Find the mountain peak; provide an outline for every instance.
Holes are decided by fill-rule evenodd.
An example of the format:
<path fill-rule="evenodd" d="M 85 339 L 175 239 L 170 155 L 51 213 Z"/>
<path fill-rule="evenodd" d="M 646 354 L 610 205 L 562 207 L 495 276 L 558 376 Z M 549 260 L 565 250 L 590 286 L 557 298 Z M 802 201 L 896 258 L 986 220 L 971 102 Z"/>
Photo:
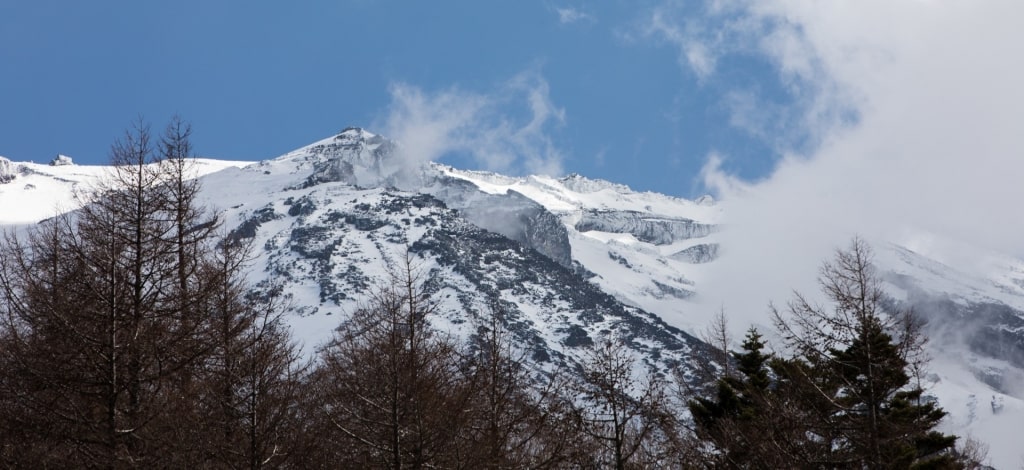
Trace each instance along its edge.
<path fill-rule="evenodd" d="M 62 166 L 73 165 L 73 159 L 69 156 L 61 154 L 58 154 L 54 159 L 49 162 L 49 166 Z"/>
<path fill-rule="evenodd" d="M 565 187 L 578 193 L 589 193 L 596 192 L 607 189 L 622 193 L 629 193 L 634 192 L 627 186 L 622 184 L 614 183 L 605 180 L 588 178 L 577 173 L 572 173 L 558 180 Z"/>
<path fill-rule="evenodd" d="M 404 187 L 409 185 L 409 178 L 414 178 L 421 169 L 402 160 L 396 151 L 397 145 L 392 141 L 358 127 L 347 127 L 337 134 L 291 152 L 280 158 L 312 164 L 313 171 L 303 185 L 307 187 L 321 183 L 340 182 L 359 187 Z"/>
<path fill-rule="evenodd" d="M 359 127 L 346 127 L 337 134 L 333 139 L 339 142 L 350 142 L 348 143 L 364 142 L 372 140 L 376 140 L 383 141 L 384 139 Z"/>

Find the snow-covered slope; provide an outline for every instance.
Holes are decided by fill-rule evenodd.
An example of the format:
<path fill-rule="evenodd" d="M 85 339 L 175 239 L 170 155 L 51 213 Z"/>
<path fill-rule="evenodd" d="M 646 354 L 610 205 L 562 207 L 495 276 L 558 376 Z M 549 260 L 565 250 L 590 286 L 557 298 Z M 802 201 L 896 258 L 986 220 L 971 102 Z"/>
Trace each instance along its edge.
<path fill-rule="evenodd" d="M 575 363 L 593 341 L 611 334 L 624 340 L 643 364 L 658 371 L 692 363 L 706 347 L 691 335 L 707 326 L 697 300 L 720 253 L 729 251 L 718 236 L 725 231 L 723 207 L 708 196 L 695 201 L 633 190 L 618 184 L 572 175 L 562 178 L 535 176 L 517 178 L 486 172 L 466 171 L 435 163 L 410 165 L 401 158 L 401 146 L 366 131 L 352 128 L 274 159 L 251 164 L 199 160 L 206 206 L 220 212 L 234 236 L 251 239 L 258 255 L 251 274 L 253 282 L 279 285 L 291 298 L 294 311 L 290 324 L 309 352 L 326 339 L 344 315 L 356 307 L 372 284 L 385 278 L 409 251 L 442 308 L 433 324 L 458 335 L 470 335 L 489 308 L 501 308 L 523 347 L 538 364 Z M 929 320 L 933 360 L 927 385 L 950 414 L 944 426 L 955 434 L 975 436 L 991 445 L 992 462 L 998 467 L 1018 465 L 1022 451 L 1016 427 L 1024 418 L 1024 261 L 987 253 L 984 269 L 958 269 L 917 248 L 875 241 L 876 262 L 894 302 L 914 308 Z M 76 206 L 73 195 L 106 173 L 104 167 L 38 165 L 0 160 L 0 224 L 31 223 Z M 729 287 L 743 296 L 743 285 Z"/>
<path fill-rule="evenodd" d="M 12 162 L 0 156 L 0 225 L 33 223 L 78 207 L 80 198 L 75 196 L 86 196 L 93 188 L 96 182 L 111 170 L 107 167 L 94 165 L 76 165 L 63 155 L 65 164 L 53 165 L 24 162 Z M 226 168 L 246 165 L 249 162 L 226 161 L 210 159 L 197 159 L 194 168 L 197 177 L 219 171 Z"/>
<path fill-rule="evenodd" d="M 973 266 L 966 271 L 938 261 L 906 247 L 893 244 L 876 244 L 876 264 L 880 267 L 890 294 L 905 308 L 912 308 L 927 321 L 926 332 L 930 338 L 929 349 L 931 359 L 927 387 L 949 414 L 944 424 L 945 429 L 958 435 L 973 437 L 989 445 L 991 462 L 997 468 L 1017 468 L 1024 459 L 1020 427 L 1024 420 L 1024 268 L 1024 263 L 1014 258 L 973 249 Z"/>
<path fill-rule="evenodd" d="M 340 134 L 289 153 L 277 159 L 205 176 L 207 206 L 219 207 L 235 236 L 251 239 L 259 255 L 253 281 L 279 284 L 296 308 L 292 324 L 308 350 L 325 341 L 346 313 L 353 311 L 374 283 L 387 279 L 387 269 L 397 267 L 408 249 L 442 308 L 434 324 L 459 335 L 471 335 L 490 308 L 502 308 L 508 326 L 538 364 L 575 364 L 584 356 L 587 346 L 609 333 L 626 342 L 642 362 L 664 372 L 678 364 L 693 364 L 693 354 L 703 354 L 704 344 L 650 312 L 616 298 L 589 279 L 594 276 L 571 257 L 570 237 L 560 218 L 523 195 L 489 193 L 452 176 L 451 170 L 435 164 L 412 168 L 393 165 L 393 144 L 360 129 L 347 129 Z"/>
<path fill-rule="evenodd" d="M 520 194 L 535 201 L 560 218 L 568 233 L 573 259 L 595 275 L 592 281 L 627 304 L 640 306 L 678 327 L 693 332 L 704 326 L 692 323 L 685 300 L 693 294 L 704 267 L 700 265 L 714 259 L 718 247 L 715 235 L 722 211 L 709 196 L 698 202 L 647 192 L 636 192 L 623 185 L 572 175 L 559 179 L 540 176 L 512 178 L 485 172 L 463 171 L 444 166 L 437 166 L 445 175 L 470 182 L 482 191 L 492 194 Z"/>

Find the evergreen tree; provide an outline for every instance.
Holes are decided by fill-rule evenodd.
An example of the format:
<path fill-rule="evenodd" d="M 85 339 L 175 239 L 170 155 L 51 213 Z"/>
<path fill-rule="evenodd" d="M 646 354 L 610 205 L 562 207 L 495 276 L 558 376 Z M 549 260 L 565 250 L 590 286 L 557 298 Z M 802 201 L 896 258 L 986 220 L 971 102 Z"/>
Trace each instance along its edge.
<path fill-rule="evenodd" d="M 717 381 L 715 397 L 698 397 L 688 404 L 695 423 L 698 437 L 713 444 L 713 451 L 705 456 L 705 460 L 728 466 L 745 466 L 764 458 L 758 454 L 759 443 L 764 435 L 762 425 L 766 423 L 766 402 L 770 381 L 767 365 L 772 356 L 762 353 L 764 346 L 761 335 L 753 327 L 748 330 L 740 352 L 732 354 L 739 375 L 727 375 Z"/>
<path fill-rule="evenodd" d="M 945 413 L 935 405 L 921 400 L 922 389 L 911 385 L 910 373 L 921 366 L 920 351 L 924 340 L 914 316 L 908 312 L 887 313 L 882 307 L 883 293 L 872 268 L 870 248 L 861 240 L 855 239 L 848 250 L 838 251 L 834 261 L 823 266 L 820 282 L 826 295 L 833 303 L 833 311 L 817 307 L 798 294 L 785 315 L 773 309 L 776 325 L 795 355 L 778 366 L 780 378 L 785 380 L 789 399 L 798 399 L 803 411 L 797 415 L 812 436 L 803 447 L 806 463 L 820 466 L 855 466 L 867 468 L 955 468 L 956 460 L 953 450 L 956 438 L 933 430 Z"/>
<path fill-rule="evenodd" d="M 833 304 L 831 311 L 817 306 L 798 294 L 785 315 L 773 309 L 775 322 L 791 353 L 788 357 L 771 357 L 761 352 L 765 344 L 754 328 L 748 332 L 742 351 L 733 355 L 738 374 L 719 379 L 714 396 L 697 398 L 689 404 L 698 437 L 711 446 L 704 456 L 706 464 L 713 467 L 748 468 L 802 467 L 807 468 L 961 468 L 969 463 L 954 452 L 955 436 L 944 435 L 934 429 L 945 414 L 934 402 L 922 400 L 923 390 L 911 382 L 911 374 L 921 368 L 920 352 L 923 340 L 914 317 L 906 312 L 886 312 L 882 307 L 883 294 L 872 269 L 870 250 L 864 242 L 856 238 L 849 249 L 837 252 L 834 262 L 824 264 L 820 280 L 825 294 Z"/>
<path fill-rule="evenodd" d="M 842 411 L 843 421 L 850 432 L 844 435 L 844 449 L 851 459 L 858 460 L 873 468 L 947 467 L 954 461 L 953 456 L 943 452 L 953 448 L 956 438 L 932 431 L 946 413 L 931 402 L 921 402 L 923 390 L 918 387 L 908 387 L 911 378 L 906 374 L 907 362 L 900 354 L 897 346 L 876 317 L 866 317 L 858 328 L 859 336 L 844 350 L 831 350 L 829 364 L 843 387 L 835 399 L 836 408 Z"/>

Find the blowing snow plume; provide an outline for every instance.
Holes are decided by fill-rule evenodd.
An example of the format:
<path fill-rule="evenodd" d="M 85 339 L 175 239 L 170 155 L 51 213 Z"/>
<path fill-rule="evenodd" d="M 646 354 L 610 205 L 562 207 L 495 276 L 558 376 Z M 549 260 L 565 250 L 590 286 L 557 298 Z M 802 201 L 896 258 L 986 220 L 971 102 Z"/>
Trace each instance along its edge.
<path fill-rule="evenodd" d="M 386 136 L 400 143 L 399 157 L 412 164 L 434 161 L 451 154 L 468 156 L 471 163 L 480 168 L 493 171 L 555 175 L 561 174 L 563 155 L 556 147 L 548 133 L 550 126 L 565 123 L 565 112 L 552 103 L 548 84 L 538 72 L 524 72 L 506 82 L 490 93 L 479 93 L 453 88 L 430 93 L 409 84 L 395 83 L 390 88 L 392 101 L 380 126 Z"/>

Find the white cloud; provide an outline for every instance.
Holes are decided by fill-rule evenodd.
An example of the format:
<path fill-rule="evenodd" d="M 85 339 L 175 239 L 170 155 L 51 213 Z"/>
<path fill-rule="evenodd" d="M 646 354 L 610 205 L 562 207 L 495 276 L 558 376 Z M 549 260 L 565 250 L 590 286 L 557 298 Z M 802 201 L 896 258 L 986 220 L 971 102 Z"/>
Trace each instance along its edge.
<path fill-rule="evenodd" d="M 570 7 L 561 8 L 556 6 L 555 11 L 559 18 L 559 22 L 562 24 L 570 24 L 582 21 L 594 21 L 594 17 L 592 15 L 581 10 Z"/>
<path fill-rule="evenodd" d="M 992 266 L 978 261 L 979 252 L 996 251 L 1024 258 L 1024 72 L 1019 46 L 1024 43 L 1024 3 L 1014 1 L 958 2 L 867 0 L 825 2 L 810 0 L 717 0 L 697 12 L 678 2 L 667 2 L 645 15 L 648 35 L 676 46 L 683 66 L 707 83 L 716 79 L 717 68 L 701 64 L 722 63 L 731 55 L 767 59 L 777 75 L 764 78 L 781 84 L 793 99 L 774 108 L 756 89 L 734 89 L 723 93 L 723 103 L 732 113 L 732 124 L 784 151 L 793 139 L 787 132 L 804 133 L 812 144 L 786 152 L 771 173 L 749 182 L 723 171 L 721 155 L 711 155 L 701 175 L 706 186 L 717 191 L 726 215 L 722 255 L 699 280 L 698 292 L 706 302 L 695 315 L 711 316 L 723 304 L 740 334 L 749 323 L 766 323 L 768 302 L 785 303 L 793 288 L 813 296 L 818 265 L 857 233 L 876 244 L 887 241 L 905 244 L 952 267 L 977 274 L 992 274 Z M 998 467 L 1019 464 L 1016 448 L 1004 446 L 992 451 Z M 707 60 L 688 59 L 694 40 L 703 45 Z"/>
<path fill-rule="evenodd" d="M 818 143 L 827 131 L 846 122 L 853 111 L 849 90 L 837 85 L 827 72 L 803 31 L 803 26 L 781 11 L 771 9 L 771 3 L 742 0 L 710 0 L 703 2 L 668 0 L 645 13 L 638 27 L 641 36 L 671 46 L 677 50 L 677 61 L 683 70 L 694 75 L 702 86 L 716 79 L 722 58 L 734 56 L 746 58 L 756 57 L 769 59 L 778 71 L 777 81 L 793 102 L 784 107 L 778 103 L 778 97 L 768 98 L 757 88 L 729 90 L 721 100 L 733 126 L 763 140 L 778 153 Z M 626 36 L 635 40 L 635 34 Z"/>
<path fill-rule="evenodd" d="M 692 71 L 700 80 L 704 80 L 711 76 L 715 70 L 718 53 L 713 49 L 719 45 L 709 41 L 701 40 L 701 30 L 694 24 L 680 24 L 675 21 L 673 3 L 659 8 L 651 12 L 641 25 L 640 29 L 643 36 L 653 38 L 667 43 L 679 49 L 678 61 L 681 67 Z"/>
<path fill-rule="evenodd" d="M 709 310 L 724 302 L 729 312 L 748 319 L 764 319 L 768 300 L 785 301 L 793 288 L 812 293 L 818 264 L 857 233 L 871 240 L 907 243 L 936 237 L 954 242 L 919 245 L 929 255 L 963 270 L 972 254 L 943 247 L 967 245 L 1024 256 L 1024 219 L 1019 208 L 1024 195 L 1024 63 L 1019 58 L 1019 45 L 1024 43 L 1024 31 L 1017 20 L 1024 15 L 1024 3 L 1004 1 L 982 2 L 895 2 L 888 0 L 825 2 L 786 0 L 759 0 L 730 3 L 726 20 L 716 15 L 712 20 L 729 22 L 729 35 L 689 35 L 681 31 L 679 37 L 706 37 L 714 54 L 757 53 L 768 59 L 796 99 L 783 110 L 764 109 L 751 90 L 733 90 L 725 102 L 734 111 L 734 124 L 754 133 L 770 131 L 774 116 L 793 112 L 793 118 L 780 121 L 801 126 L 818 143 L 803 154 L 789 153 L 760 181 L 744 181 L 721 170 L 721 156 L 711 156 L 701 176 L 724 202 L 728 229 L 722 233 L 725 253 L 705 283 Z M 682 19 L 663 28 L 687 29 Z"/>
<path fill-rule="evenodd" d="M 548 134 L 550 126 L 565 123 L 565 112 L 551 101 L 549 85 L 539 73 L 530 70 L 514 77 L 488 94 L 452 88 L 429 93 L 415 86 L 403 83 L 394 83 L 390 87 L 392 101 L 385 116 L 377 126 L 386 135 L 400 143 L 399 155 L 411 165 L 437 160 L 454 153 L 469 155 L 480 168 L 495 171 L 517 173 L 561 174 L 563 156 Z"/>

